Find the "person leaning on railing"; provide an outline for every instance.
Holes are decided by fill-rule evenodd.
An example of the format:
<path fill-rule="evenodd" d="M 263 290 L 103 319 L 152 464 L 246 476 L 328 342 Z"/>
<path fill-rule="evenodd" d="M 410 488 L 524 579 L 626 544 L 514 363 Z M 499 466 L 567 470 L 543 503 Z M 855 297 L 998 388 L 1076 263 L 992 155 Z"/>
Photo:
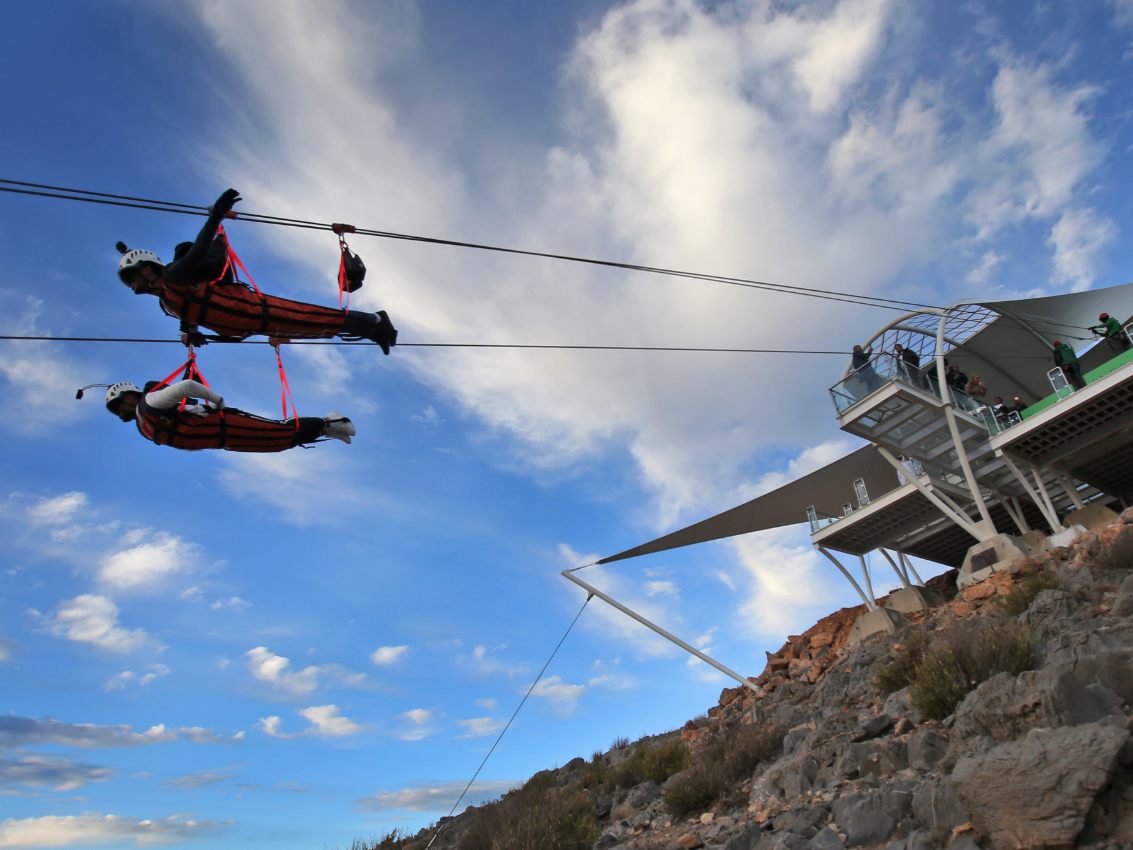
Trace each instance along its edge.
<path fill-rule="evenodd" d="M 1086 385 L 1082 373 L 1081 367 L 1076 354 L 1070 346 L 1059 340 L 1055 340 L 1052 347 L 1055 366 L 1060 368 L 1067 379 L 1076 390 L 1084 389 Z"/>

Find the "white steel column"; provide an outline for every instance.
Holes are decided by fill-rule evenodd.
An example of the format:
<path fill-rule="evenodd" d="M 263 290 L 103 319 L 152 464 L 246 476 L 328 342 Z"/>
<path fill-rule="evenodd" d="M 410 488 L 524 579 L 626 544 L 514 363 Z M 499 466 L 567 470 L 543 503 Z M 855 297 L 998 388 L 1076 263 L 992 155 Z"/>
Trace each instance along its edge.
<path fill-rule="evenodd" d="M 996 529 L 981 493 L 968 459 L 966 449 L 960 436 L 955 416 L 954 404 L 946 380 L 946 374 L 943 363 L 944 334 L 948 311 L 943 311 L 939 319 L 936 340 L 937 374 L 944 407 L 945 416 L 955 449 L 967 486 L 980 514 L 982 522 L 976 526 L 981 533 L 976 538 L 981 541 L 997 534 Z"/>
<path fill-rule="evenodd" d="M 881 446 L 875 445 L 878 452 L 898 472 L 907 476 L 909 481 L 935 506 L 947 517 L 979 542 L 985 539 L 980 533 L 979 526 L 971 521 L 967 516 L 951 507 L 939 498 L 938 494 L 930 490 L 906 467 L 891 454 L 888 450 Z"/>
<path fill-rule="evenodd" d="M 918 574 L 909 557 L 904 552 L 898 552 L 899 558 L 905 566 L 908 571 L 912 573 L 918 585 L 924 586 L 925 582 Z"/>
<path fill-rule="evenodd" d="M 874 610 L 878 607 L 875 600 L 863 592 L 862 588 L 845 567 L 828 551 L 820 545 L 815 547 L 833 563 L 836 567 L 851 584 L 865 604 L 868 610 Z"/>
<path fill-rule="evenodd" d="M 1057 512 L 1047 489 L 1039 473 L 1038 469 L 1032 466 L 1031 468 L 1031 474 L 1038 491 L 1048 510 L 1051 516 L 1057 517 Z"/>
<path fill-rule="evenodd" d="M 1052 507 L 1034 490 L 1024 474 L 1006 454 L 999 453 L 1001 458 L 1042 514 L 1054 533 L 1058 533 L 1065 530 Z"/>
<path fill-rule="evenodd" d="M 905 588 L 910 588 L 911 584 L 907 574 L 884 548 L 879 550 L 888 561 L 892 567 Z"/>
<path fill-rule="evenodd" d="M 1076 508 L 1084 508 L 1085 504 L 1079 495 L 1076 488 L 1072 485 L 1068 476 L 1062 472 L 1057 475 L 1057 480 L 1069 497 Z"/>

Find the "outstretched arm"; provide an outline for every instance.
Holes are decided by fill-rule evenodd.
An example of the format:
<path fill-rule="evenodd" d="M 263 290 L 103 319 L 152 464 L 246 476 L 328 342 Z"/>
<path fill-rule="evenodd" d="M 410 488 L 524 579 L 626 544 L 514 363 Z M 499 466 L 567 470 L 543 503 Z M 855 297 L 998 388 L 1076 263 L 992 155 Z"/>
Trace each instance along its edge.
<path fill-rule="evenodd" d="M 153 408 L 162 410 L 175 408 L 184 398 L 203 398 L 214 403 L 219 407 L 223 408 L 223 398 L 208 387 L 201 383 L 193 380 L 182 380 L 167 387 L 147 393 L 145 397 L 146 404 Z"/>
<path fill-rule="evenodd" d="M 185 254 L 178 258 L 166 268 L 166 277 L 173 283 L 189 284 L 197 282 L 192 280 L 181 280 L 175 271 L 179 268 L 190 269 L 199 267 L 206 259 L 209 247 L 216 236 L 219 226 L 226 215 L 241 198 L 237 190 L 230 188 L 221 194 L 211 208 L 205 224 L 199 232 L 192 246 Z"/>

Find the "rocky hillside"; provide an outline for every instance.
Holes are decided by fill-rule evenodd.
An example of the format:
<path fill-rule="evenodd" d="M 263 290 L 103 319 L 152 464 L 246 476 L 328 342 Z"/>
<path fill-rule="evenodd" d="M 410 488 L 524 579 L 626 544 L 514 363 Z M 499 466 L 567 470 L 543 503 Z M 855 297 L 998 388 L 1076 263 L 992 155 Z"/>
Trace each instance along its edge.
<path fill-rule="evenodd" d="M 1133 847 L 1133 723 L 1133 513 L 1131 508 L 1111 527 L 1082 535 L 1072 547 L 1021 560 L 986 581 L 957 593 L 954 572 L 929 582 L 941 604 L 919 615 L 897 636 L 881 635 L 851 649 L 845 639 L 861 608 L 837 611 L 769 656 L 755 689 L 727 688 L 707 714 L 670 733 L 613 748 L 538 775 L 500 800 L 441 821 L 436 850 L 623 850 L 653 848 L 707 848 L 758 850 L 1091 848 L 1109 850 Z M 424 850 L 437 826 L 410 837 L 392 835 L 376 843 L 355 842 L 357 850 L 382 847 Z"/>

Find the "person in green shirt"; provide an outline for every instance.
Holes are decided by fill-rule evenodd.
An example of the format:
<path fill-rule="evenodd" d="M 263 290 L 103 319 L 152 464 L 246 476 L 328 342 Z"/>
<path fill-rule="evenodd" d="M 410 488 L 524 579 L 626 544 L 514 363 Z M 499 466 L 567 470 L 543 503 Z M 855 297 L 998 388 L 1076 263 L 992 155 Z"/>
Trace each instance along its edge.
<path fill-rule="evenodd" d="M 1084 389 L 1086 385 L 1082 375 L 1081 366 L 1073 349 L 1068 345 L 1056 339 L 1053 344 L 1053 354 L 1055 366 L 1060 367 L 1067 379 L 1076 390 Z"/>
<path fill-rule="evenodd" d="M 1111 316 L 1106 312 L 1102 312 L 1099 316 L 1099 324 L 1090 328 L 1095 334 L 1107 340 L 1111 348 L 1119 352 L 1127 351 L 1133 345 L 1117 319 Z"/>

